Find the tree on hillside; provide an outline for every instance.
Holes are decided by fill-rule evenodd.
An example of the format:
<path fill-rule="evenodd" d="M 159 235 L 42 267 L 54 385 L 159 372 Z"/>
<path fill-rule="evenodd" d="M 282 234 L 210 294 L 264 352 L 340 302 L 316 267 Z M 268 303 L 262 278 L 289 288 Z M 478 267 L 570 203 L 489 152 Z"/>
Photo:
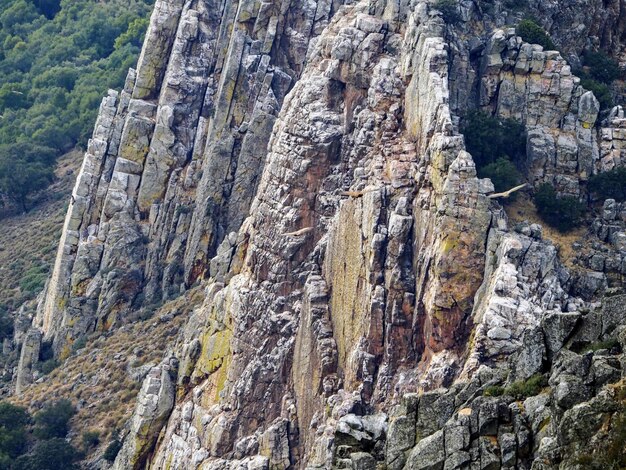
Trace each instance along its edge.
<path fill-rule="evenodd" d="M 36 414 L 34 418 L 35 424 L 34 435 L 41 439 L 64 438 L 67 434 L 69 430 L 69 421 L 76 411 L 72 404 L 69 400 L 62 399 L 50 405 L 49 405 L 41 411 Z"/>
<path fill-rule="evenodd" d="M 85 147 L 91 134 L 100 102 L 108 88 L 122 88 L 129 67 L 135 66 L 154 0 L 109 0 L 102 2 L 91 0 L 0 0 L 0 200 L 27 208 L 33 193 L 45 187 L 50 181 L 56 158 L 77 146 Z M 40 159 L 31 157 L 33 152 L 23 152 L 24 146 L 52 149 L 52 158 Z M 18 146 L 19 151 L 13 152 L 6 147 Z"/>
<path fill-rule="evenodd" d="M 49 148 L 26 144 L 18 144 L 14 145 L 0 145 L 0 193 L 7 199 L 13 201 L 21 207 L 24 211 L 28 210 L 29 195 L 44 188 L 53 180 L 52 166 L 48 163 L 54 158 L 55 151 Z"/>

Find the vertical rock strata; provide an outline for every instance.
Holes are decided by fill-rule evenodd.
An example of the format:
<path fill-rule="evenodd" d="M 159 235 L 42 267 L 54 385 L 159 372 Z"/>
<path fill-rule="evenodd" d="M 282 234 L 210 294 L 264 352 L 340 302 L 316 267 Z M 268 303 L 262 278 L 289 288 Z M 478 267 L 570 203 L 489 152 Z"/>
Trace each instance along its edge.
<path fill-rule="evenodd" d="M 117 326 L 132 311 L 172 297 L 195 282 L 203 283 L 206 298 L 187 323 L 173 350 L 146 378 L 114 468 L 286 469 L 290 468 L 427 469 L 556 468 L 580 450 L 570 427 L 582 402 L 608 421 L 618 405 L 615 393 L 602 388 L 622 377 L 621 364 L 611 356 L 580 355 L 567 348 L 613 337 L 625 342 L 618 300 L 608 300 L 593 310 L 587 301 L 606 286 L 577 297 L 584 290 L 559 261 L 557 248 L 542 237 L 541 226 L 525 223 L 512 230 L 502 209 L 486 196 L 494 190 L 491 181 L 479 179 L 457 124 L 469 95 L 451 73 L 464 68 L 463 43 L 427 1 L 351 1 L 157 0 L 137 70 L 130 71 L 124 91 L 106 96 L 70 204 L 55 268 L 33 327 L 24 341 L 17 382 L 18 391 L 28 385 L 43 335 L 62 358 L 80 335 Z M 528 127 L 528 176 L 532 185 L 550 181 L 564 194 L 582 195 L 589 175 L 625 163 L 624 111 L 617 107 L 599 130 L 595 128 L 600 106 L 592 93 L 583 89 L 561 55 L 524 42 L 509 29 L 498 29 L 487 34 L 474 71 L 477 106 L 501 116 L 519 119 Z M 598 284 L 622 283 L 623 207 L 610 199 L 593 227 L 599 238 L 612 244 L 611 267 Z M 549 390 L 520 402 L 508 396 L 482 396 L 491 385 L 528 379 L 550 369 Z"/>
<path fill-rule="evenodd" d="M 53 275 L 47 288 L 45 304 L 34 324 L 43 330 L 45 338 L 54 338 L 56 351 L 61 354 L 79 336 L 95 328 L 106 329 L 123 320 L 130 310 L 173 296 L 208 270 L 209 260 L 228 233 L 238 230 L 248 210 L 264 165 L 264 154 L 274 121 L 288 90 L 301 73 L 309 41 L 317 36 L 341 2 L 280 3 L 164 0 L 156 3 L 137 70 L 130 73 L 123 93 L 110 92 L 105 99 L 72 198 Z"/>
<path fill-rule="evenodd" d="M 419 4 L 414 11 L 388 11 L 377 17 L 368 1 L 340 10 L 312 49 L 304 73 L 286 99 L 269 142 L 267 161 L 250 213 L 230 251 L 234 267 L 226 284 L 211 284 L 204 307 L 198 311 L 183 342 L 178 400 L 153 460 L 155 468 L 210 462 L 208 468 L 230 468 L 229 464 L 278 468 L 310 465 L 331 466 L 334 435 L 340 417 L 354 411 L 382 405 L 397 391 L 406 392 L 450 383 L 455 377 L 472 323 L 473 297 L 482 280 L 487 232 L 491 218 L 485 193 L 491 189 L 490 183 L 478 180 L 471 156 L 464 151 L 462 137 L 455 131 L 447 102 L 447 58 L 441 18 L 430 18 L 426 4 Z"/>

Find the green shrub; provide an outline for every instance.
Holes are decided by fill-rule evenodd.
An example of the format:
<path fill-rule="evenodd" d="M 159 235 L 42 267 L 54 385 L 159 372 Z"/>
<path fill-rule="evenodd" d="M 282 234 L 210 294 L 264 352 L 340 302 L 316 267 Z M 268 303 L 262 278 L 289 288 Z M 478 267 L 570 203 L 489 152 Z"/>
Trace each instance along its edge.
<path fill-rule="evenodd" d="M 51 163 L 25 161 L 24 156 L 13 151 L 7 151 L 7 146 L 0 145 L 0 194 L 4 195 L 6 199 L 11 200 L 20 207 L 23 211 L 27 211 L 29 207 L 29 196 L 33 193 L 41 190 L 48 186 L 53 179 L 53 173 Z"/>
<path fill-rule="evenodd" d="M 61 4 L 60 0 L 33 0 L 34 5 L 49 19 L 53 18 L 60 10 L 60 4 Z"/>
<path fill-rule="evenodd" d="M 497 192 L 504 192 L 518 185 L 521 180 L 521 175 L 513 163 L 509 159 L 502 157 L 495 161 L 479 169 L 479 176 L 482 178 L 490 178 Z M 509 199 L 513 200 L 516 195 L 514 192 Z"/>
<path fill-rule="evenodd" d="M 459 7 L 458 0 L 439 0 L 435 3 L 434 8 L 440 11 L 445 22 L 449 24 L 453 24 L 457 23 L 462 19 L 460 13 Z"/>
<path fill-rule="evenodd" d="M 26 409 L 11 404 L 7 402 L 0 402 L 0 427 L 10 428 L 14 429 L 16 428 L 25 427 L 29 423 L 31 418 Z"/>
<path fill-rule="evenodd" d="M 501 396 L 504 394 L 505 390 L 502 386 L 489 386 L 484 389 L 483 394 L 484 396 L 493 397 Z"/>
<path fill-rule="evenodd" d="M 45 408 L 36 414 L 34 418 L 35 424 L 34 433 L 37 438 L 41 439 L 64 438 L 67 434 L 69 430 L 69 421 L 75 413 L 75 409 L 70 401 L 65 399 L 61 399 Z"/>
<path fill-rule="evenodd" d="M 9 468 L 2 465 L 2 461 L 9 459 L 14 459 L 26 451 L 27 444 L 27 435 L 25 427 L 30 421 L 30 416 L 25 409 L 6 402 L 0 402 L 0 468 Z"/>
<path fill-rule="evenodd" d="M 6 338 L 10 338 L 13 336 L 14 328 L 14 324 L 13 320 L 7 312 L 1 309 L 0 314 L 0 342 Z"/>
<path fill-rule="evenodd" d="M 44 287 L 48 274 L 48 270 L 47 266 L 34 266 L 28 269 L 20 280 L 20 289 L 25 296 L 32 297 L 39 293 Z"/>
<path fill-rule="evenodd" d="M 38 369 L 42 374 L 46 375 L 53 371 L 55 369 L 60 365 L 59 361 L 53 358 L 46 361 L 39 363 L 38 368 Z"/>
<path fill-rule="evenodd" d="M 601 51 L 594 52 L 588 51 L 583 54 L 583 65 L 588 68 L 589 75 L 594 79 L 605 84 L 609 84 L 620 77 L 621 73 L 621 70 L 618 63 Z"/>
<path fill-rule="evenodd" d="M 85 431 L 82 435 L 82 444 L 85 449 L 89 449 L 95 447 L 99 444 L 100 440 L 100 433 L 97 431 Z"/>
<path fill-rule="evenodd" d="M 114 45 L 115 49 L 121 49 L 127 45 L 133 46 L 139 48 L 142 46 L 145 34 L 149 24 L 149 18 L 137 18 L 128 25 L 128 29 L 116 39 Z"/>
<path fill-rule="evenodd" d="M 593 79 L 587 78 L 583 78 L 580 83 L 582 87 L 587 90 L 592 91 L 594 95 L 599 102 L 601 110 L 613 108 L 614 104 L 614 100 L 610 88 L 605 84 Z"/>
<path fill-rule="evenodd" d="M 524 381 L 518 381 L 513 383 L 504 390 L 504 394 L 513 396 L 516 399 L 524 399 L 528 397 L 538 395 L 547 384 L 547 380 L 542 374 L 537 374 Z"/>
<path fill-rule="evenodd" d="M 563 232 L 569 231 L 580 224 L 585 208 L 576 198 L 569 196 L 558 197 L 554 187 L 548 184 L 542 184 L 537 190 L 534 199 L 534 203 L 540 216 L 545 222 Z"/>
<path fill-rule="evenodd" d="M 87 337 L 85 336 L 80 336 L 72 345 L 72 351 L 76 352 L 77 351 L 82 349 L 86 347 L 87 343 Z"/>
<path fill-rule="evenodd" d="M 14 466 L 15 470 L 74 470 L 78 469 L 76 463 L 81 457 L 77 450 L 62 438 L 53 438 L 48 440 L 38 441 L 35 445 L 32 452 L 22 456 L 17 459 Z"/>
<path fill-rule="evenodd" d="M 501 158 L 508 157 L 514 161 L 520 161 L 525 156 L 526 148 L 526 137 L 524 125 L 512 119 L 498 119 L 483 111 L 472 111 L 465 118 L 462 129 L 465 136 L 466 149 L 471 153 L 476 165 L 479 169 L 497 161 Z"/>
<path fill-rule="evenodd" d="M 541 26 L 531 19 L 523 19 L 516 28 L 516 33 L 526 42 L 533 44 L 539 44 L 546 50 L 555 50 L 556 46 L 553 42 L 549 35 Z"/>
<path fill-rule="evenodd" d="M 26 451 L 28 442 L 25 428 L 13 429 L 2 427 L 0 430 L 0 455 L 8 456 L 13 459 L 21 455 Z"/>
<path fill-rule="evenodd" d="M 122 447 L 122 443 L 120 440 L 117 431 L 114 435 L 113 440 L 109 444 L 106 449 L 102 457 L 109 462 L 113 462 L 118 454 Z"/>
<path fill-rule="evenodd" d="M 626 168 L 622 167 L 619 167 L 612 170 L 594 175 L 589 180 L 589 190 L 601 199 L 614 199 L 617 201 L 621 202 L 626 200 Z"/>

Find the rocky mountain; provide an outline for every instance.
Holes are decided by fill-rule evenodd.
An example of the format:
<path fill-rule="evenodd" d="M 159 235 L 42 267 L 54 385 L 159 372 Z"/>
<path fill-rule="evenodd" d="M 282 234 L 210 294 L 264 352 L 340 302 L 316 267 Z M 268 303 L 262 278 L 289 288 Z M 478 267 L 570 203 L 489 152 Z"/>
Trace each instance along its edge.
<path fill-rule="evenodd" d="M 22 350 L 15 376 L 15 394 L 22 395 L 40 379 L 36 368 L 42 346 L 49 343 L 60 362 L 94 331 L 114 331 L 132 321 L 135 313 L 179 297 L 193 287 L 203 292 L 202 300 L 164 350 L 161 363 L 147 369 L 113 469 L 494 469 L 621 468 L 626 432 L 626 355 L 626 203 L 594 198 L 588 188 L 589 177 L 626 165 L 626 119 L 620 106 L 605 111 L 572 71 L 580 69 L 585 51 L 601 49 L 621 60 L 625 30 L 623 2 L 600 0 L 537 1 L 313 0 L 157 0 L 137 68 L 129 72 L 124 90 L 105 96 L 71 199 L 53 271 L 30 326 L 16 329 L 15 342 Z M 527 155 L 520 164 L 531 193 L 547 182 L 562 196 L 589 202 L 591 213 L 577 240 L 561 240 L 539 220 L 519 220 L 513 205 L 503 206 L 490 179 L 479 178 L 473 156 L 467 151 L 462 124 L 475 109 L 524 125 Z M 514 26 L 527 17 L 535 17 L 550 34 L 559 51 L 523 41 Z M 94 458 L 89 465 L 105 469 L 105 460 Z"/>

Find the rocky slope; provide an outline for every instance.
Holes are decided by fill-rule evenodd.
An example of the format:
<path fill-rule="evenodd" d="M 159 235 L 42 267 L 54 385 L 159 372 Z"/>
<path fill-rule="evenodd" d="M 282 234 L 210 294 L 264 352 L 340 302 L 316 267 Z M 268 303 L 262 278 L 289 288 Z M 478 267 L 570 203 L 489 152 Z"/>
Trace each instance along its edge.
<path fill-rule="evenodd" d="M 557 249 L 534 221 L 514 225 L 497 201 L 488 197 L 494 190 L 491 180 L 479 179 L 459 128 L 459 119 L 476 107 L 523 122 L 528 132 L 526 176 L 532 187 L 548 181 L 562 193 L 586 198 L 588 176 L 626 162 L 623 110 L 616 108 L 603 120 L 595 96 L 584 89 L 561 53 L 523 42 L 506 24 L 530 13 L 542 18 L 572 63 L 589 43 L 613 48 L 619 57 L 622 23 L 619 2 L 527 2 L 526 11 L 507 11 L 506 2 L 459 2 L 460 22 L 446 25 L 435 5 L 425 1 L 157 1 L 137 70 L 129 73 L 125 90 L 106 96 L 71 201 L 53 273 L 25 341 L 16 377 L 17 394 L 29 388 L 41 341 L 51 341 L 58 358 L 67 358 L 74 343 L 93 331 L 120 328 L 139 307 L 174 298 L 196 283 L 205 295 L 160 363 L 147 373 L 114 468 L 280 469 L 285 468 L 427 469 L 586 468 L 585 453 L 591 441 L 599 463 L 622 432 L 624 343 L 625 209 L 609 199 L 593 224 L 572 269 L 565 267 Z M 577 23 L 576 35 L 564 26 Z"/>

